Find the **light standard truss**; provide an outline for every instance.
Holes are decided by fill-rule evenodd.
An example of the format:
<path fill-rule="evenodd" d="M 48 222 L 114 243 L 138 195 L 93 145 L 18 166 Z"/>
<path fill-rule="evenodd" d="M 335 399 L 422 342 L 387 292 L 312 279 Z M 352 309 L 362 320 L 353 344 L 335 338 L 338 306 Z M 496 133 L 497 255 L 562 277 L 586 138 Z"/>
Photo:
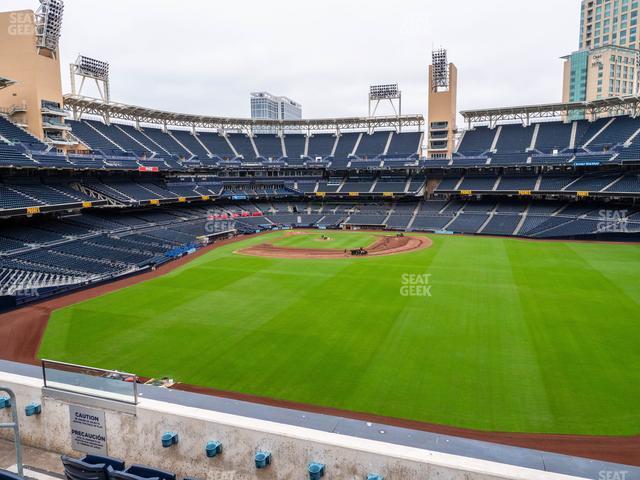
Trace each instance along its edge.
<path fill-rule="evenodd" d="M 61 34 L 64 9 L 64 4 L 62 0 L 40 0 L 40 5 L 35 14 L 36 46 L 39 52 L 44 51 L 48 53 L 51 57 L 55 58 L 57 54 L 59 41 Z"/>
<path fill-rule="evenodd" d="M 125 120 L 138 126 L 142 124 L 185 127 L 223 131 L 245 131 L 252 134 L 254 129 L 267 127 L 277 131 L 292 131 L 305 132 L 309 134 L 320 131 L 327 131 L 336 132 L 353 129 L 372 131 L 378 129 L 394 129 L 399 132 L 403 128 L 411 127 L 422 132 L 425 118 L 421 115 L 334 118 L 320 119 L 268 120 L 207 116 L 169 112 L 131 105 L 104 101 L 100 99 L 71 94 L 64 96 L 64 104 L 65 108 L 77 114 L 77 118 L 87 115 L 99 116 L 105 118 Z"/>
<path fill-rule="evenodd" d="M 107 105 L 110 104 L 109 62 L 94 59 L 83 55 L 79 55 L 75 63 L 70 64 L 70 76 L 72 92 L 72 96 L 82 97 L 82 93 L 86 80 L 95 82 L 96 87 L 100 96 L 100 100 Z M 72 109 L 74 120 L 79 120 L 81 114 L 79 109 L 74 108 Z M 110 117 L 107 109 L 101 116 L 107 124 L 110 122 Z M 77 78 L 81 78 L 78 86 L 77 82 Z"/>
<path fill-rule="evenodd" d="M 402 117 L 402 94 L 397 83 L 395 84 L 389 84 L 371 85 L 369 91 L 368 114 L 369 118 L 375 117 L 378 108 L 381 102 L 388 102 L 391 106 L 397 118 Z M 398 130 L 401 131 L 401 124 Z"/>
<path fill-rule="evenodd" d="M 622 113 L 627 113 L 635 117 L 640 113 L 640 96 L 630 96 L 626 97 L 615 97 L 588 102 L 576 102 L 544 104 L 464 111 L 460 112 L 466 123 L 468 128 L 472 128 L 475 124 L 486 124 L 491 128 L 495 127 L 499 122 L 519 120 L 525 125 L 529 125 L 532 119 L 541 118 L 550 118 L 567 119 L 571 113 L 578 112 L 584 113 L 585 117 L 592 121 L 603 116 L 610 116 Z"/>

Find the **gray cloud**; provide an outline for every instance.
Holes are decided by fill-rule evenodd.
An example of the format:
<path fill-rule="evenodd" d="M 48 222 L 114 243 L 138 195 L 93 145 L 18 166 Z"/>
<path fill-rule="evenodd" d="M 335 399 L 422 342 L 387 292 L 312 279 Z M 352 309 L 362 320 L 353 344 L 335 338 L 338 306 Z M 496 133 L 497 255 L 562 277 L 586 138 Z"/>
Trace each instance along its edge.
<path fill-rule="evenodd" d="M 192 113 L 249 116 L 248 93 L 258 89 L 289 96 L 303 104 L 305 117 L 365 115 L 368 84 L 399 82 L 403 93 L 404 113 L 426 113 L 427 69 L 432 47 L 445 46 L 460 72 L 459 109 L 557 101 L 561 98 L 562 64 L 559 57 L 576 49 L 578 40 L 579 0 L 453 0 L 445 3 L 428 0 L 404 0 L 400 3 L 369 0 L 299 2 L 294 0 L 257 1 L 161 0 L 65 0 L 65 18 L 61 48 L 65 91 L 70 89 L 66 66 L 80 53 L 110 61 L 113 100 L 156 108 Z M 1 0 L 2 10 L 36 8 L 37 0 Z"/>

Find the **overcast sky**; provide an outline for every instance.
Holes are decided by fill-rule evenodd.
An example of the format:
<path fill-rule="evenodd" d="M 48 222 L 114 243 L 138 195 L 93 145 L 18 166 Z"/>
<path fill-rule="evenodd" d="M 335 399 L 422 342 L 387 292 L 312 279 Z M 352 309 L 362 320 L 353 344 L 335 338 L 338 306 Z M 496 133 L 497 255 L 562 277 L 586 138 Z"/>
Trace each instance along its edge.
<path fill-rule="evenodd" d="M 366 115 L 368 85 L 398 82 L 403 93 L 403 113 L 426 113 L 427 71 L 432 47 L 447 47 L 450 59 L 460 69 L 458 110 L 561 101 L 562 61 L 558 58 L 578 48 L 579 0 L 403 0 L 394 2 L 374 0 L 233 0 L 65 0 L 65 13 L 61 45 L 64 92 L 70 91 L 67 65 L 80 53 L 111 62 L 112 100 L 166 110 L 210 115 L 249 116 L 249 92 L 263 90 L 290 97 L 303 104 L 303 115 L 308 118 L 359 115 Z M 0 0 L 0 10 L 36 9 L 38 0 Z"/>

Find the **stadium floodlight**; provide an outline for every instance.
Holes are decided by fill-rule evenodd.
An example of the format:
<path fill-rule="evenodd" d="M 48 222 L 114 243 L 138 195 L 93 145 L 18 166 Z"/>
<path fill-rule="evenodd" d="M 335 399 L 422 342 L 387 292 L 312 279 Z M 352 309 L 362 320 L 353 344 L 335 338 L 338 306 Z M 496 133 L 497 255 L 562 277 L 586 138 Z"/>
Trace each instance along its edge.
<path fill-rule="evenodd" d="M 64 5 L 63 0 L 40 0 L 40 6 L 36 13 L 36 25 L 37 47 L 40 50 L 44 49 L 55 55 L 58 48 L 59 41 L 61 34 Z"/>
<path fill-rule="evenodd" d="M 398 98 L 400 94 L 398 84 L 383 84 L 381 85 L 374 85 L 370 86 L 370 96 L 369 94 L 371 100 L 381 99 L 394 99 Z"/>
<path fill-rule="evenodd" d="M 91 83 L 95 83 L 96 88 L 99 95 L 99 99 L 106 104 L 110 104 L 110 82 L 109 77 L 110 63 L 83 55 L 79 55 L 74 63 L 70 64 L 70 75 L 72 95 L 77 96 L 82 96 L 82 92 L 87 80 Z M 82 114 L 79 109 L 74 108 L 73 113 L 74 119 L 78 120 Z M 111 121 L 107 112 L 102 116 L 107 124 Z M 77 78 L 81 80 L 77 89 Z"/>
<path fill-rule="evenodd" d="M 401 92 L 397 83 L 392 84 L 385 84 L 371 85 L 369 91 L 369 118 L 374 117 L 381 102 L 389 102 L 397 118 L 400 119 L 402 110 L 402 97 Z M 401 131 L 400 121 L 398 124 L 398 131 Z"/>
<path fill-rule="evenodd" d="M 437 49 L 432 52 L 432 89 L 436 91 L 449 88 L 449 65 L 447 55 L 447 50 L 443 48 Z"/>
<path fill-rule="evenodd" d="M 79 74 L 82 74 L 88 77 L 103 80 L 107 80 L 109 77 L 109 63 L 91 58 L 86 56 L 80 55 L 76 62 L 77 69 Z"/>

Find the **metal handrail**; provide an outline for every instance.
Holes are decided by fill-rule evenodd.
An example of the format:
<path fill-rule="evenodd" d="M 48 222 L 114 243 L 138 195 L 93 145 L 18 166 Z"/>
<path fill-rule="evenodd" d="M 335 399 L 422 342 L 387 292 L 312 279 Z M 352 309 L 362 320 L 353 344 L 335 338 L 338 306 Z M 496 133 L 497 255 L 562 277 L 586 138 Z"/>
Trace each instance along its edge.
<path fill-rule="evenodd" d="M 0 429 L 5 428 L 10 428 L 14 430 L 14 440 L 16 452 L 16 458 L 17 472 L 20 477 L 24 478 L 22 458 L 22 450 L 16 402 L 16 396 L 12 390 L 6 387 L 0 386 L 0 391 L 8 392 L 11 402 L 11 409 L 13 422 L 5 423 L 0 423 Z"/>
<path fill-rule="evenodd" d="M 65 367 L 77 368 L 85 371 L 86 372 L 91 372 L 103 374 L 111 374 L 126 377 L 130 377 L 134 379 L 132 384 L 133 388 L 133 395 L 134 399 L 132 403 L 134 405 L 138 405 L 138 376 L 135 374 L 114 370 L 103 369 L 81 365 L 45 359 L 41 359 L 41 364 L 44 386 L 50 388 L 56 388 L 54 389 L 73 392 L 73 390 L 62 389 L 58 387 L 52 387 L 47 384 L 47 374 L 46 376 L 47 365 Z M 124 403 L 130 403 L 129 401 Z"/>

